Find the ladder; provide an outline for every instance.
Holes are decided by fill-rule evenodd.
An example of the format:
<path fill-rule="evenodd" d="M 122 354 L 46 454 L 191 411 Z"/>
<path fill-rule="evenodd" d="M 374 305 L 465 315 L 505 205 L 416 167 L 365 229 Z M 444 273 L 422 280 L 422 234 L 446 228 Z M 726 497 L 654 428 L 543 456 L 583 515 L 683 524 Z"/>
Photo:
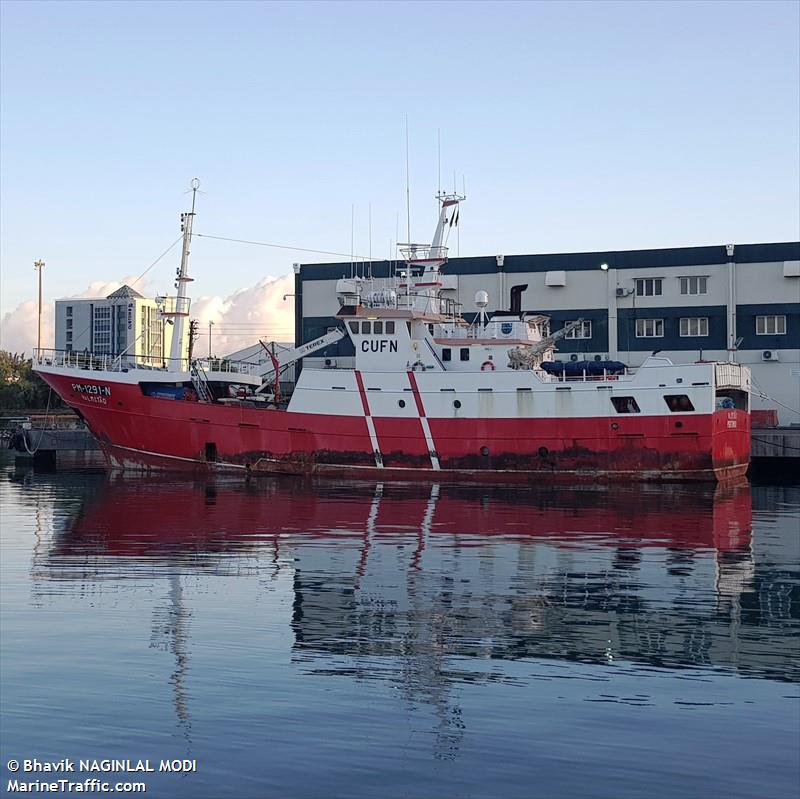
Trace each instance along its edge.
<path fill-rule="evenodd" d="M 191 380 L 199 399 L 205 402 L 211 403 L 214 399 L 206 377 L 204 372 L 197 367 L 196 363 L 192 363 L 190 371 Z"/>

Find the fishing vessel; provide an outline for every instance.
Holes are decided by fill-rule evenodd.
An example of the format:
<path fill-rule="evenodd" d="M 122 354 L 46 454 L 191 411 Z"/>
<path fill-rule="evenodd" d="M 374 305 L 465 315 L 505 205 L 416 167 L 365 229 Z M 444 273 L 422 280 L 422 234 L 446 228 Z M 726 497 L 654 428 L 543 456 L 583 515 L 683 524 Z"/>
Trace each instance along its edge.
<path fill-rule="evenodd" d="M 122 355 L 39 351 L 34 368 L 94 432 L 111 467 L 140 470 L 230 470 L 251 473 L 309 474 L 389 480 L 536 482 L 540 480 L 717 481 L 743 475 L 748 467 L 750 440 L 750 373 L 734 361 L 676 364 L 655 352 L 635 371 L 613 361 L 559 362 L 556 345 L 581 319 L 551 333 L 547 316 L 522 312 L 523 285 L 512 287 L 506 308 L 490 313 L 488 293 L 479 290 L 475 298 L 478 313 L 470 320 L 443 290 L 448 236 L 464 198 L 455 193 L 439 195 L 439 216 L 431 244 L 401 244 L 402 259 L 392 277 L 379 279 L 353 273 L 337 282 L 339 326 L 317 339 L 284 351 L 268 345 L 269 365 L 185 357 L 181 350 L 189 309 L 189 256 L 195 207 L 182 216 L 183 246 L 175 296 L 162 302 L 162 314 L 174 327 L 170 357 L 154 364 Z M 302 368 L 290 396 L 281 393 L 281 371 L 347 336 L 356 351 L 354 367 Z"/>

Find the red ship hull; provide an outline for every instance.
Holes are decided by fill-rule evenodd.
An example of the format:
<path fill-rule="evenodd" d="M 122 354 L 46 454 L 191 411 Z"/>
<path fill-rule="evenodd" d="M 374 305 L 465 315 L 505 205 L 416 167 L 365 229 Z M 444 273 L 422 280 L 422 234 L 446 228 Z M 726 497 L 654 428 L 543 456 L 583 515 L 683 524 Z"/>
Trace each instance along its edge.
<path fill-rule="evenodd" d="M 145 397 L 137 384 L 91 380 L 106 393 L 90 394 L 75 389 L 74 376 L 40 371 L 41 375 L 65 401 L 81 415 L 98 439 L 110 465 L 127 469 L 184 471 L 238 469 L 250 472 L 309 474 L 394 480 L 459 481 L 524 483 L 545 478 L 564 481 L 631 480 L 719 481 L 743 476 L 749 464 L 750 420 L 747 411 L 724 409 L 712 413 L 675 416 L 646 416 L 528 419 L 427 419 L 441 469 L 434 470 L 421 419 L 372 417 L 385 468 L 378 468 L 366 417 L 301 413 L 279 410 Z"/>

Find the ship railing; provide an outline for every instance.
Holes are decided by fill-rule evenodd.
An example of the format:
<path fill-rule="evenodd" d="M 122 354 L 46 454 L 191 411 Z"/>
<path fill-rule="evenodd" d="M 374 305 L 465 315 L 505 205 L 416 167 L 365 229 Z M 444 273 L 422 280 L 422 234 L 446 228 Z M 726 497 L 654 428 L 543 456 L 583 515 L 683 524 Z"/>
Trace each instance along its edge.
<path fill-rule="evenodd" d="M 188 359 L 172 359 L 159 356 L 131 355 L 119 355 L 107 353 L 96 353 L 85 351 L 75 351 L 42 349 L 35 354 L 32 360 L 37 366 L 53 366 L 77 370 L 123 372 L 134 370 L 188 372 L 190 367 Z M 207 372 L 220 372 L 228 374 L 239 374 L 256 375 L 260 374 L 258 364 L 221 358 L 206 358 L 193 359 L 192 364 Z"/>
<path fill-rule="evenodd" d="M 86 349 L 81 351 L 43 349 L 34 355 L 33 360 L 34 364 L 41 366 L 55 366 L 74 369 L 119 372 L 125 372 L 135 369 L 145 369 L 163 371 L 167 371 L 171 363 L 171 359 L 159 356 L 132 355 L 90 352 Z M 187 365 L 186 359 L 179 359 L 175 364 L 173 371 L 185 370 Z"/>
<path fill-rule="evenodd" d="M 241 361 L 234 361 L 224 358 L 210 358 L 206 357 L 194 359 L 191 365 L 206 372 L 213 372 L 231 374 L 242 374 L 260 376 L 265 366 L 256 363 Z"/>
<path fill-rule="evenodd" d="M 410 243 L 399 245 L 399 250 L 402 257 L 408 263 L 435 261 L 442 261 L 447 259 L 448 248 L 444 246 L 432 246 L 429 244 L 417 244 Z"/>
<path fill-rule="evenodd" d="M 604 369 L 602 374 L 588 374 L 585 369 L 580 375 L 552 374 L 548 373 L 541 369 L 537 370 L 537 374 L 540 380 L 545 383 L 566 383 L 585 382 L 595 383 L 610 382 L 629 379 L 635 374 L 636 370 L 626 366 L 623 372 L 609 372 Z"/>

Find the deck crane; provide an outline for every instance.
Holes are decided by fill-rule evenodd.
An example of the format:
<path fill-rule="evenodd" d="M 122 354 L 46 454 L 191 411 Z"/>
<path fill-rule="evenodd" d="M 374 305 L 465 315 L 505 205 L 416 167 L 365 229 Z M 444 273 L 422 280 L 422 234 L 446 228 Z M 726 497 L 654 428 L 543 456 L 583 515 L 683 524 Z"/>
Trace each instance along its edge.
<path fill-rule="evenodd" d="M 259 342 L 270 358 L 271 364 L 261 375 L 263 381 L 261 386 L 255 391 L 258 395 L 271 387 L 276 401 L 280 400 L 280 372 L 293 363 L 339 341 L 345 337 L 345 332 L 341 328 L 337 328 L 316 339 L 293 348 L 278 351 L 274 343 L 267 344 L 259 339 Z"/>

